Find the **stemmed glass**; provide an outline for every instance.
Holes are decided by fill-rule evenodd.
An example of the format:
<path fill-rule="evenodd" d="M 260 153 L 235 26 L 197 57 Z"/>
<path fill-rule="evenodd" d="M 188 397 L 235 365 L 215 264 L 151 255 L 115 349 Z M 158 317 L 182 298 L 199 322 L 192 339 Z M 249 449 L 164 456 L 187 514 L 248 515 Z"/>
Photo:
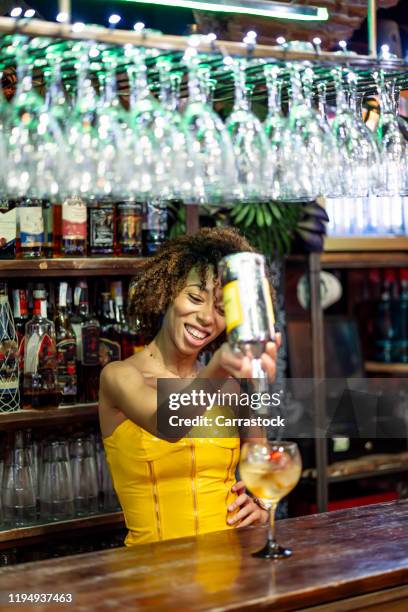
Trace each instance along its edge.
<path fill-rule="evenodd" d="M 160 86 L 159 97 L 162 109 L 162 115 L 165 121 L 163 132 L 163 147 L 165 156 L 166 172 L 168 172 L 166 188 L 168 199 L 183 199 L 188 203 L 191 197 L 188 168 L 190 163 L 185 135 L 181 127 L 181 116 L 179 112 L 179 101 L 182 73 L 172 71 L 172 62 L 165 58 L 159 59 L 156 65 L 159 74 Z"/>
<path fill-rule="evenodd" d="M 130 105 L 126 147 L 129 152 L 129 171 L 128 176 L 129 190 L 133 197 L 142 201 L 164 199 L 169 195 L 167 191 L 171 176 L 171 152 L 164 136 L 168 128 L 165 115 L 159 102 L 151 95 L 148 83 L 146 61 L 148 52 L 128 48 L 127 55 L 132 61 L 127 67 L 130 90 Z"/>
<path fill-rule="evenodd" d="M 103 62 L 105 69 L 99 73 L 100 93 L 96 107 L 95 122 L 95 127 L 97 135 L 97 158 L 94 196 L 101 198 L 112 198 L 123 199 L 125 195 L 125 175 L 129 161 L 126 154 L 126 149 L 124 145 L 126 120 L 124 116 L 125 112 L 118 98 L 117 91 L 116 71 L 117 65 L 116 56 L 108 50 L 103 55 Z"/>
<path fill-rule="evenodd" d="M 281 148 L 284 128 L 286 120 L 282 112 L 281 101 L 282 83 L 279 79 L 283 70 L 279 66 L 267 65 L 264 68 L 264 72 L 268 94 L 268 113 L 264 123 L 264 128 L 268 139 L 270 143 L 271 155 L 271 164 L 272 182 L 270 186 L 270 195 L 273 199 L 278 200 L 281 193 L 282 171 Z"/>
<path fill-rule="evenodd" d="M 390 195 L 394 196 L 405 195 L 408 193 L 408 145 L 400 129 L 397 115 L 395 91 L 396 86 L 395 81 L 385 82 L 384 73 L 381 71 L 374 75 L 381 101 L 381 113 L 377 129 L 377 136 L 380 150 L 381 170 L 381 195 Z"/>
<path fill-rule="evenodd" d="M 256 201 L 267 200 L 270 195 L 273 168 L 272 159 L 272 154 L 268 140 L 261 122 L 250 110 L 246 80 L 247 60 L 243 59 L 232 60 L 232 66 L 235 88 L 235 100 L 233 110 L 226 123 L 226 127 L 230 134 L 233 144 L 236 163 L 238 182 L 235 196 L 238 201 Z"/>
<path fill-rule="evenodd" d="M 305 69 L 309 72 L 304 77 L 306 85 L 305 90 L 310 94 L 305 97 L 303 89 L 300 68 L 297 64 L 289 64 L 292 95 L 289 114 L 282 136 L 281 153 L 281 188 L 278 200 L 292 202 L 302 202 L 313 201 L 324 192 L 324 165 L 323 161 L 327 156 L 326 136 L 316 112 L 312 107 L 311 98 L 311 88 L 306 78 L 313 79 L 313 74 L 310 68 Z"/>
<path fill-rule="evenodd" d="M 208 77 L 208 70 L 200 68 L 198 59 L 194 49 L 188 49 L 189 53 L 186 52 L 185 57 L 189 72 L 188 88 L 189 92 L 188 102 L 183 117 L 181 127 L 186 138 L 189 160 L 187 171 L 191 178 L 189 189 L 193 203 L 223 205 L 230 199 L 235 187 L 237 178 L 235 166 L 234 151 L 230 136 L 221 119 L 206 102 L 206 91 L 203 83 Z"/>
<path fill-rule="evenodd" d="M 269 513 L 270 518 L 267 542 L 263 548 L 252 555 L 256 557 L 271 559 L 279 559 L 289 557 L 292 553 L 291 549 L 282 547 L 277 543 L 275 535 L 275 515 L 278 502 L 294 488 L 300 479 L 302 468 L 301 457 L 296 443 L 285 441 L 273 441 L 269 442 L 265 440 L 264 442 L 249 442 L 244 444 L 241 451 L 240 464 L 239 469 L 242 480 L 253 495 L 260 500 Z"/>
<path fill-rule="evenodd" d="M 17 69 L 18 81 L 16 93 L 12 103 L 10 116 L 6 126 L 8 135 L 7 150 L 8 163 L 7 180 L 7 188 L 10 195 L 20 197 L 27 196 L 37 198 L 53 197 L 58 193 L 62 174 L 64 145 L 62 134 L 55 120 L 42 99 L 34 90 L 32 79 L 32 73 L 34 69 L 34 60 L 30 59 L 29 52 L 29 45 L 25 40 L 17 38 L 14 42 L 15 46 L 14 51 L 17 62 Z"/>
<path fill-rule="evenodd" d="M 89 73 L 89 60 L 90 42 L 81 43 L 72 48 L 72 52 L 80 53 L 75 66 L 77 73 L 76 98 L 74 106 L 68 117 L 65 131 L 70 162 L 66 167 L 66 174 L 64 182 L 64 195 L 69 196 L 92 197 L 94 193 L 94 182 L 97 175 L 98 153 L 98 139 L 95 127 L 97 103 L 96 94 Z"/>
<path fill-rule="evenodd" d="M 333 196 L 364 197 L 368 195 L 371 187 L 370 180 L 373 158 L 375 158 L 375 149 L 369 132 L 364 130 L 355 117 L 347 102 L 346 93 L 343 84 L 343 69 L 334 69 L 333 75 L 335 80 L 337 111 L 332 123 L 332 129 L 336 140 L 339 157 L 338 161 L 339 165 L 338 171 L 343 180 L 337 182 L 331 195 Z"/>

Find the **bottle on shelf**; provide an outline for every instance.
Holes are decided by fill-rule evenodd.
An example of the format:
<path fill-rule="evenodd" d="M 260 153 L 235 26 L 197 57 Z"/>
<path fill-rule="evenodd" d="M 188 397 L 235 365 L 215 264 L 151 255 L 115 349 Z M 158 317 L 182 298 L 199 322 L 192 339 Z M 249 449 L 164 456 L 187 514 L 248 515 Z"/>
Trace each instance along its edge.
<path fill-rule="evenodd" d="M 166 240 L 167 230 L 167 208 L 163 203 L 155 201 L 148 201 L 145 205 L 145 211 L 142 234 L 143 240 L 143 252 L 145 256 L 153 255 Z"/>
<path fill-rule="evenodd" d="M 108 201 L 96 201 L 89 204 L 88 219 L 88 243 L 89 255 L 113 255 L 115 251 L 115 206 L 114 202 Z"/>
<path fill-rule="evenodd" d="M 115 301 L 115 318 L 116 322 L 115 325 L 120 335 L 121 343 L 121 354 L 123 360 L 134 354 L 134 346 L 133 342 L 136 340 L 132 334 L 132 330 L 130 325 L 126 319 L 124 311 L 123 285 L 121 281 L 114 281 L 111 285 L 111 291 Z"/>
<path fill-rule="evenodd" d="M 99 343 L 99 360 L 102 368 L 108 363 L 112 361 L 116 361 L 121 359 L 121 347 L 120 336 L 115 328 L 115 322 L 113 306 L 113 301 L 110 296 L 110 292 L 102 292 L 101 316 L 100 314 L 101 333 Z"/>
<path fill-rule="evenodd" d="M 88 214 L 86 202 L 81 197 L 72 197 L 66 199 L 60 204 L 54 204 L 54 217 L 57 228 L 60 227 L 60 244 L 55 243 L 55 247 L 59 249 L 56 254 L 60 256 L 79 257 L 87 256 L 87 220 Z"/>
<path fill-rule="evenodd" d="M 17 214 L 17 224 L 18 228 L 17 237 L 17 247 L 16 252 L 18 258 L 34 258 L 43 257 L 44 251 L 44 224 L 42 204 L 41 200 L 33 198 L 24 198 L 18 203 Z"/>
<path fill-rule="evenodd" d="M 374 323 L 373 329 L 374 333 L 373 354 L 374 360 L 383 363 L 393 363 L 394 345 L 396 337 L 395 320 L 395 272 L 392 270 L 386 270 L 382 284 L 380 298 L 376 305 Z"/>
<path fill-rule="evenodd" d="M 129 201 L 117 203 L 117 247 L 116 254 L 121 256 L 142 255 L 142 220 L 143 222 L 142 206 L 140 203 Z"/>
<path fill-rule="evenodd" d="M 68 314 L 67 301 L 68 283 L 62 281 L 59 285 L 57 307 L 56 315 L 54 320 L 56 333 L 57 363 L 57 379 L 59 391 L 59 404 L 63 405 L 76 403 L 77 399 L 77 369 L 76 356 L 77 352 L 76 337 Z"/>
<path fill-rule="evenodd" d="M 49 408 L 58 406 L 57 365 L 56 338 L 54 323 L 47 318 L 47 304 L 46 291 L 42 288 L 38 288 L 33 291 L 34 301 L 33 318 L 27 322 L 25 332 L 24 380 L 24 406 L 28 408 Z"/>
<path fill-rule="evenodd" d="M 120 280 L 111 282 L 111 295 L 113 299 L 113 314 L 114 322 L 113 329 L 121 345 L 120 359 L 124 359 L 124 338 L 126 334 L 127 328 L 123 310 L 124 306 L 123 295 L 123 284 Z"/>
<path fill-rule="evenodd" d="M 61 244 L 62 246 L 62 205 L 60 201 L 54 201 L 52 205 L 53 229 L 53 257 L 61 257 L 62 255 Z"/>
<path fill-rule="evenodd" d="M 99 352 L 100 324 L 96 317 L 90 312 L 88 288 L 86 281 L 79 281 L 75 287 L 74 298 L 75 312 L 71 320 L 77 343 L 77 363 L 78 393 L 80 401 L 89 401 L 93 402 L 97 401 L 98 395 L 100 367 L 99 360 Z"/>
<path fill-rule="evenodd" d="M 14 323 L 11 308 L 8 299 L 7 283 L 0 282 L 0 412 L 18 411 L 20 405 L 19 382 L 19 372 L 18 349 L 17 335 Z"/>
<path fill-rule="evenodd" d="M 19 378 L 20 395 L 23 396 L 24 368 L 24 355 L 25 333 L 25 328 L 28 318 L 27 293 L 25 289 L 13 289 L 13 314 L 17 337 L 18 347 Z"/>
<path fill-rule="evenodd" d="M 52 204 L 50 200 L 42 200 L 43 221 L 44 231 L 43 256 L 50 259 L 53 255 L 53 209 Z"/>
<path fill-rule="evenodd" d="M 17 218 L 17 211 L 15 201 L 1 198 L 0 201 L 0 259 L 14 259 L 16 255 Z"/>
<path fill-rule="evenodd" d="M 408 363 L 408 269 L 404 268 L 400 270 L 400 286 L 399 299 L 395 307 L 395 316 L 396 338 L 394 345 L 394 351 L 393 360 L 397 363 Z"/>

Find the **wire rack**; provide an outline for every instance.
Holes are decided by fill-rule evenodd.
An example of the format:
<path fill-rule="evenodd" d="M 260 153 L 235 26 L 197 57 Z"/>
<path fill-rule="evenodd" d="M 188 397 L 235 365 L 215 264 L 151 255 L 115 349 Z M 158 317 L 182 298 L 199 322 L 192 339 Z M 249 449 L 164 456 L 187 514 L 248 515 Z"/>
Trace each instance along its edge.
<path fill-rule="evenodd" d="M 166 59 L 169 63 L 170 70 L 182 74 L 181 96 L 185 98 L 187 91 L 187 66 L 183 58 L 187 49 L 196 48 L 200 62 L 208 68 L 214 84 L 214 102 L 219 105 L 232 101 L 234 93 L 234 84 L 231 71 L 225 64 L 225 57 L 246 57 L 248 61 L 246 70 L 247 84 L 251 87 L 253 100 L 261 103 L 265 101 L 267 93 L 264 75 L 264 65 L 271 64 L 281 67 L 279 77 L 283 82 L 284 100 L 289 90 L 289 65 L 296 61 L 303 68 L 313 68 L 315 88 L 324 81 L 329 102 L 334 97 L 335 85 L 332 68 L 343 66 L 345 76 L 349 70 L 357 75 L 356 87 L 360 94 L 371 95 L 377 92 L 373 74 L 382 70 L 386 78 L 395 80 L 398 90 L 408 89 L 408 64 L 398 59 L 380 59 L 374 56 L 365 56 L 342 52 L 299 51 L 286 46 L 246 45 L 242 43 L 223 41 L 209 41 L 207 36 L 181 37 L 103 28 L 88 26 L 77 32 L 74 26 L 37 20 L 19 20 L 3 17 L 0 21 L 0 65 L 9 79 L 13 80 L 14 58 L 6 52 L 16 35 L 25 35 L 30 41 L 30 57 L 35 63 L 35 81 L 40 89 L 44 84 L 42 67 L 47 63 L 45 56 L 52 47 L 65 55 L 62 64 L 64 82 L 69 86 L 75 86 L 75 64 L 77 60 L 78 44 L 97 43 L 100 48 L 116 54 L 118 89 L 124 99 L 130 93 L 125 68 L 129 60 L 125 54 L 126 44 L 145 48 L 149 80 L 153 92 L 159 88 L 158 60 Z M 96 60 L 91 62 L 91 72 L 96 76 L 105 69 L 102 63 Z"/>

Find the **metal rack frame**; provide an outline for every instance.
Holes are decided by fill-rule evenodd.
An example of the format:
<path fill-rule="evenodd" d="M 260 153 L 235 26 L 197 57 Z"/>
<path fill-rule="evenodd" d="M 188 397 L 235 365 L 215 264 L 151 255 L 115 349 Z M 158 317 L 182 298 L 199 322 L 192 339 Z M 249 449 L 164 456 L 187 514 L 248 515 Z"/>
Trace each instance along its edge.
<path fill-rule="evenodd" d="M 191 47 L 194 40 L 198 43 L 197 49 L 201 52 L 235 56 L 247 56 L 253 58 L 271 58 L 283 61 L 304 61 L 348 65 L 364 68 L 382 67 L 386 70 L 397 70 L 408 66 L 402 59 L 379 59 L 372 49 L 371 55 L 359 55 L 346 52 L 305 51 L 298 51 L 282 46 L 274 46 L 257 44 L 253 45 L 248 45 L 242 42 L 225 41 L 219 40 L 209 41 L 206 36 L 200 36 L 196 35 L 189 37 L 123 30 L 114 30 L 103 27 L 87 26 L 79 30 L 74 25 L 57 23 L 34 19 L 30 20 L 5 17 L 0 17 L 0 33 L 9 34 L 23 34 L 33 38 L 37 36 L 77 41 L 86 40 L 115 45 L 124 45 L 128 44 L 167 51 L 183 51 Z"/>

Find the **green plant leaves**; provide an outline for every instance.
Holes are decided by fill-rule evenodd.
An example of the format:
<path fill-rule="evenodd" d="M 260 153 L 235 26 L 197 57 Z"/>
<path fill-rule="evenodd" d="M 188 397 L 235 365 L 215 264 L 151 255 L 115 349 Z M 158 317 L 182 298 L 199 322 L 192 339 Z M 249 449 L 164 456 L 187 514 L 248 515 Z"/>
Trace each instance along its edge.
<path fill-rule="evenodd" d="M 302 205 L 294 204 L 285 204 L 272 201 L 268 202 L 244 203 L 237 204 L 230 208 L 201 207 L 203 211 L 210 215 L 215 225 L 234 226 L 242 232 L 255 248 L 266 255 L 277 255 L 282 256 L 289 253 L 296 228 L 302 215 Z M 170 238 L 186 233 L 186 217 L 185 206 L 179 202 L 171 202 L 168 206 L 170 231 L 169 232 Z"/>

